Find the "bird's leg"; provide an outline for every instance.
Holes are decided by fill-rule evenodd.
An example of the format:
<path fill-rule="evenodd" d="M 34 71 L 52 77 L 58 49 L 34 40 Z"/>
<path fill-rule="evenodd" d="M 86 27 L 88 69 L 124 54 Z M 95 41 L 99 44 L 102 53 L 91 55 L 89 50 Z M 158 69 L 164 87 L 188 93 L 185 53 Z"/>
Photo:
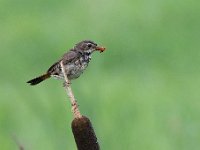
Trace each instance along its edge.
<path fill-rule="evenodd" d="M 71 83 L 68 79 L 67 83 L 66 81 L 64 81 L 63 86 L 63 87 L 70 86 Z"/>
<path fill-rule="evenodd" d="M 69 87 L 71 83 L 69 79 L 67 78 L 69 80 L 64 80 L 63 87 L 67 87 L 68 86 Z M 69 72 L 69 69 L 67 68 L 63 68 L 64 70 L 65 75 L 63 75 L 64 79 L 66 74 L 66 78 Z M 62 71 L 62 68 L 61 69 Z"/>

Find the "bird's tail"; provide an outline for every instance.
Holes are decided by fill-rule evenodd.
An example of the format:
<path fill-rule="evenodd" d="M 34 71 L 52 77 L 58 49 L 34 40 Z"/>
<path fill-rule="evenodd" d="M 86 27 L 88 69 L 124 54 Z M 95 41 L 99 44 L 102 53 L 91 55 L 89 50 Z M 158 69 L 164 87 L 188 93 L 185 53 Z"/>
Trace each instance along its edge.
<path fill-rule="evenodd" d="M 51 76 L 49 75 L 51 74 L 48 73 L 44 74 L 31 80 L 27 81 L 27 83 L 31 84 L 29 85 L 34 85 L 38 84 L 43 81 L 49 78 Z"/>

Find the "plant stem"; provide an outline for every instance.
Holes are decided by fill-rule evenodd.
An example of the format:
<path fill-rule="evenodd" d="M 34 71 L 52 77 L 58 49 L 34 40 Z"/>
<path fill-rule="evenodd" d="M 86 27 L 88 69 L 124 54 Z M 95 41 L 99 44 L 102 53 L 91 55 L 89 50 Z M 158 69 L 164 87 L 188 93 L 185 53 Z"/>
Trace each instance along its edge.
<path fill-rule="evenodd" d="M 74 118 L 81 118 L 82 116 L 78 108 L 78 105 L 76 101 L 73 93 L 71 88 L 69 79 L 68 79 L 66 71 L 62 61 L 60 63 L 61 67 L 64 77 L 65 83 L 64 81 L 64 86 L 66 91 L 71 103 L 72 107 L 72 112 L 74 116 Z"/>

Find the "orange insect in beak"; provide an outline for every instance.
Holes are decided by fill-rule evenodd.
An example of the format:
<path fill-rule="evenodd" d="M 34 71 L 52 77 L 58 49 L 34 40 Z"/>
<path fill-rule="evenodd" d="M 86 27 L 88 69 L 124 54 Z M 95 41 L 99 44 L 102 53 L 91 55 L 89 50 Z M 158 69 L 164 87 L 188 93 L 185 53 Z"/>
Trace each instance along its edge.
<path fill-rule="evenodd" d="M 97 46 L 96 49 L 96 50 L 101 52 L 105 51 L 106 48 L 105 47 L 101 47 Z"/>

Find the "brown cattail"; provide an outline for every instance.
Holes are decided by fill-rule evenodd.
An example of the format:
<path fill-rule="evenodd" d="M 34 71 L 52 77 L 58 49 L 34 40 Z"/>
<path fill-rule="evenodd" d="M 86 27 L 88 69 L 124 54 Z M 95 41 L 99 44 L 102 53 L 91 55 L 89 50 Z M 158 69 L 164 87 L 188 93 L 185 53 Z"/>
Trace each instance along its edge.
<path fill-rule="evenodd" d="M 76 143 L 78 150 L 100 150 L 99 144 L 98 144 L 96 136 L 91 123 L 89 119 L 87 117 L 83 116 L 79 117 L 81 118 L 74 118 L 74 120 L 72 122 L 72 130 Z"/>

